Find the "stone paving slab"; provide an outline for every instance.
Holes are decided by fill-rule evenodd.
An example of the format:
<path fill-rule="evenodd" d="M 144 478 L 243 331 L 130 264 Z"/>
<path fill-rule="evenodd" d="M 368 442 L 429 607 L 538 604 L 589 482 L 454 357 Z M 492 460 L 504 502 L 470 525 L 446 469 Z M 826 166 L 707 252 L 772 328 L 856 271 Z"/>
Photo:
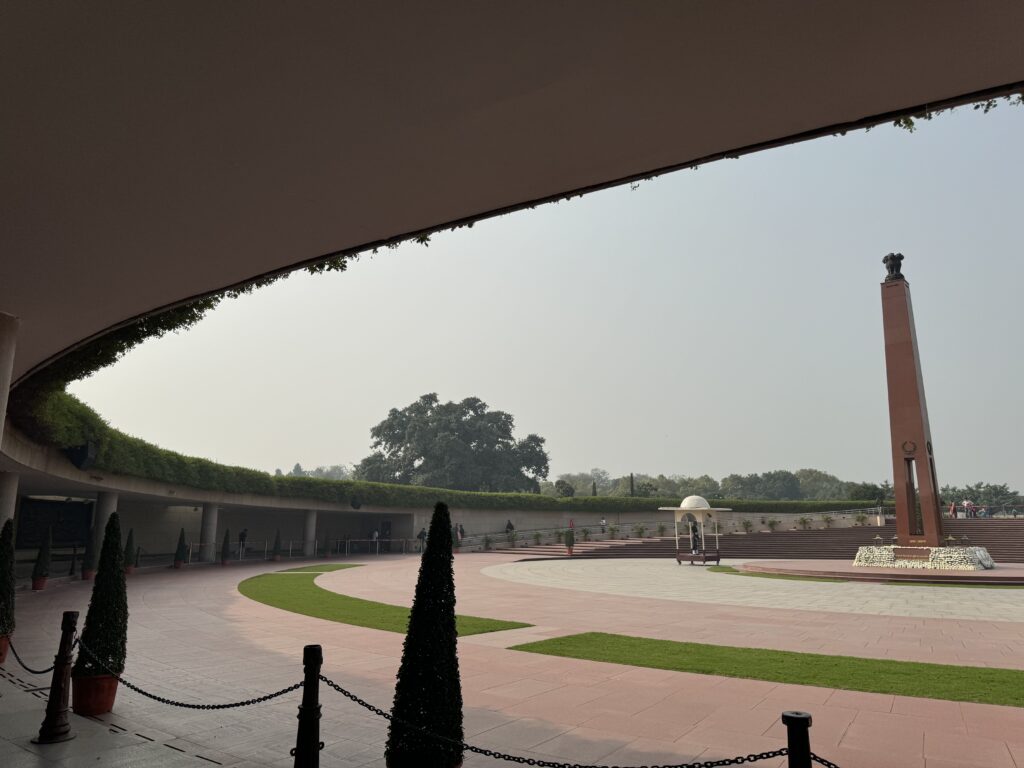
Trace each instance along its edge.
<path fill-rule="evenodd" d="M 813 713 L 812 746 L 844 768 L 879 768 L 885 764 L 926 768 L 1024 768 L 1024 710 L 866 694 L 656 670 L 522 653 L 504 647 L 529 639 L 596 630 L 747 645 L 761 640 L 801 650 L 844 641 L 870 657 L 910 651 L 884 641 L 926 635 L 929 643 L 988 643 L 986 654 L 1016 647 L 1020 625 L 995 619 L 979 622 L 708 603 L 581 591 L 493 578 L 487 570 L 512 558 L 480 554 L 455 558 L 460 612 L 535 623 L 532 628 L 472 637 L 459 641 L 467 730 L 474 743 L 507 749 L 523 756 L 614 765 L 720 758 L 782 746 L 785 738 L 777 717 L 783 709 L 807 709 Z M 313 641 L 325 646 L 325 673 L 378 706 L 389 708 L 403 636 L 288 613 L 244 599 L 235 588 L 240 579 L 282 564 L 240 568 L 199 568 L 138 575 L 129 579 L 129 679 L 182 700 L 222 702 L 278 689 L 301 679 L 301 647 Z M 73 717 L 82 736 L 69 746 L 30 751 L 26 741 L 42 719 L 43 702 L 0 677 L 0 765 L 211 765 L 203 756 L 231 766 L 288 766 L 294 740 L 298 692 L 252 708 L 212 712 L 172 709 L 122 689 L 113 713 L 96 721 Z M 387 724 L 322 687 L 324 766 L 382 766 Z M 85 609 L 89 585 L 73 583 L 40 593 L 18 593 L 18 648 L 32 650 L 30 663 L 44 663 L 55 650 L 61 610 Z M 325 574 L 316 583 L 349 594 L 394 603 L 408 600 L 415 582 L 418 559 L 393 556 L 367 560 L 365 567 Z M 466 767 L 506 764 L 467 754 Z M 757 579 L 717 576 L 743 585 Z"/>

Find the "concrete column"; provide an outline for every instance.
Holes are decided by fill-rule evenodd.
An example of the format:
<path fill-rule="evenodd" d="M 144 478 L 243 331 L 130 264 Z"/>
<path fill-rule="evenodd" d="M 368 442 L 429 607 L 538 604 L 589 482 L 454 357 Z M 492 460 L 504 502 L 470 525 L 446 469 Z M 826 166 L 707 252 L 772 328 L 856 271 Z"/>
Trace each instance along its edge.
<path fill-rule="evenodd" d="M 15 515 L 17 500 L 18 482 L 20 477 L 15 473 L 10 473 L 4 472 L 0 474 L 0 528 L 8 519 L 13 520 Z"/>
<path fill-rule="evenodd" d="M 12 316 L 0 312 L 0 445 L 2 445 L 3 424 L 6 417 L 9 393 L 12 381 L 12 375 L 19 320 Z"/>
<path fill-rule="evenodd" d="M 305 520 L 304 542 L 303 553 L 305 557 L 313 557 L 315 553 L 317 518 L 317 510 L 307 510 Z"/>
<path fill-rule="evenodd" d="M 216 541 L 218 513 L 218 505 L 210 503 L 204 503 L 202 509 L 200 541 L 200 561 L 205 562 L 214 562 L 217 550 Z"/>
<path fill-rule="evenodd" d="M 95 550 L 96 564 L 98 564 L 106 526 L 111 515 L 116 511 L 118 502 L 118 494 L 114 492 L 100 492 L 94 505 L 93 526 L 93 539 Z"/>

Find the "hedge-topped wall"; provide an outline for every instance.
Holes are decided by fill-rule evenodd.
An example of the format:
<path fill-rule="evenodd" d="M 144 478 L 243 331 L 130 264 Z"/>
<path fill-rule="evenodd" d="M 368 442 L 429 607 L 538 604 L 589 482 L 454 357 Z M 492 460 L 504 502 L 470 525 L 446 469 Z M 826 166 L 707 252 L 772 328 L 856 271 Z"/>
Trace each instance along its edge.
<path fill-rule="evenodd" d="M 457 509 L 585 512 L 597 516 L 642 510 L 652 511 L 661 506 L 679 506 L 679 498 L 588 497 L 558 498 L 526 493 L 480 493 L 412 486 L 272 475 L 253 469 L 222 465 L 206 459 L 185 456 L 161 448 L 112 428 L 91 408 L 67 393 L 56 392 L 40 400 L 30 413 L 11 414 L 16 426 L 37 443 L 69 450 L 93 440 L 99 446 L 94 467 L 109 472 L 205 490 L 289 498 L 304 498 L 349 505 L 353 508 L 367 507 L 430 508 L 440 500 Z M 819 513 L 831 510 L 874 507 L 874 501 L 767 501 L 731 500 L 719 504 L 749 514 Z"/>

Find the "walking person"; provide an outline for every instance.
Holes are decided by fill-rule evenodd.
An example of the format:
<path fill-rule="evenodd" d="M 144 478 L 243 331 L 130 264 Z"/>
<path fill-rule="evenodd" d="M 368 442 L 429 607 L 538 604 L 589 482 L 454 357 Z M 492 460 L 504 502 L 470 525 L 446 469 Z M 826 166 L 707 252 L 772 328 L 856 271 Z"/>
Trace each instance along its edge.
<path fill-rule="evenodd" d="M 427 532 L 425 527 L 423 527 L 416 537 L 419 541 L 419 551 L 423 552 L 425 548 L 427 537 Z"/>
<path fill-rule="evenodd" d="M 239 534 L 238 544 L 239 560 L 244 559 L 246 546 L 247 536 L 247 528 L 243 528 Z"/>
<path fill-rule="evenodd" d="M 569 527 L 564 536 L 564 540 L 568 556 L 573 556 L 573 551 L 575 539 L 574 528 L 574 523 L 571 518 L 569 522 Z"/>
<path fill-rule="evenodd" d="M 460 523 L 458 525 L 458 538 L 460 542 L 466 537 L 465 527 Z"/>

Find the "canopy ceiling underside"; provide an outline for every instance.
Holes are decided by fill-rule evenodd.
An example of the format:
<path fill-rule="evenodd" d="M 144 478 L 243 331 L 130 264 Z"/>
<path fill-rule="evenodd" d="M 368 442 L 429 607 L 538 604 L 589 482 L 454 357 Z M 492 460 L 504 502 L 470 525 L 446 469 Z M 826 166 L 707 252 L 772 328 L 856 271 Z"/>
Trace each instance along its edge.
<path fill-rule="evenodd" d="M 155 309 L 329 254 L 757 145 L 1024 81 L 1024 4 L 1016 0 L 908 0 L 604 2 L 593 0 L 397 3 L 172 0 L 143 3 L 11 0 L 0 11 L 0 150 L 2 154 L 0 311 L 22 317 L 15 378 L 94 334 Z"/>

